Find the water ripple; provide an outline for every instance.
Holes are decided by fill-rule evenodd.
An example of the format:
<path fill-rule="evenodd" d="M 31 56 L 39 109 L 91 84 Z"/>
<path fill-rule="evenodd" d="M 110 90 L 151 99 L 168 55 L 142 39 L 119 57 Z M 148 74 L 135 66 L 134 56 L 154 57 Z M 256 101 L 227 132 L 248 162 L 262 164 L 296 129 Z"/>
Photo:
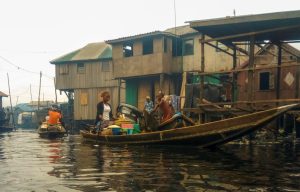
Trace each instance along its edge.
<path fill-rule="evenodd" d="M 133 146 L 115 147 L 83 142 L 79 136 L 69 136 L 62 139 L 52 140 L 42 139 L 33 131 L 20 131 L 0 134 L 0 191 L 81 191 L 143 191 L 147 192 L 168 191 L 299 191 L 300 187 L 299 181 L 300 177 L 300 145 L 283 146 L 279 145 L 259 145 L 255 146 L 239 145 L 227 145 L 216 151 L 203 150 L 193 147 Z"/>

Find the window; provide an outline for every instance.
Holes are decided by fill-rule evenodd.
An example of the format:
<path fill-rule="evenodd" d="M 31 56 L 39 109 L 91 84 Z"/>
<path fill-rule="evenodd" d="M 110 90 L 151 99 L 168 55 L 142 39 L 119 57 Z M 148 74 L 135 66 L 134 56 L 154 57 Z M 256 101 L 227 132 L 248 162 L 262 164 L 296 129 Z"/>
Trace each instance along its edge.
<path fill-rule="evenodd" d="M 292 61 L 297 61 L 297 57 L 292 55 L 288 57 L 290 58 L 289 59 Z"/>
<path fill-rule="evenodd" d="M 83 90 L 81 90 L 80 93 L 80 105 L 87 105 L 88 103 L 88 92 Z"/>
<path fill-rule="evenodd" d="M 163 43 L 164 47 L 164 53 L 167 53 L 168 51 L 168 40 L 165 36 L 164 39 L 164 45 Z"/>
<path fill-rule="evenodd" d="M 124 44 L 123 45 L 123 56 L 126 57 L 132 57 L 133 55 L 133 43 L 126 43 Z"/>
<path fill-rule="evenodd" d="M 77 66 L 77 73 L 80 74 L 84 74 L 85 72 L 85 67 L 84 63 L 78 63 Z"/>
<path fill-rule="evenodd" d="M 182 56 L 182 41 L 179 39 L 172 39 L 172 56 L 174 57 L 178 56 Z"/>
<path fill-rule="evenodd" d="M 101 63 L 102 69 L 101 67 L 102 71 L 103 72 L 109 72 L 110 70 L 110 62 L 108 61 L 102 61 Z"/>
<path fill-rule="evenodd" d="M 143 45 L 143 55 L 152 54 L 153 52 L 153 39 L 145 39 L 142 41 Z"/>
<path fill-rule="evenodd" d="M 259 73 L 259 90 L 267 90 L 274 89 L 274 77 L 272 73 L 268 72 L 263 72 Z"/>
<path fill-rule="evenodd" d="M 59 65 L 59 74 L 63 75 L 68 74 L 69 69 L 69 65 L 67 64 L 63 64 Z"/>
<path fill-rule="evenodd" d="M 194 53 L 194 40 L 192 39 L 188 39 L 190 40 L 184 40 L 183 45 L 183 55 L 193 55 Z"/>

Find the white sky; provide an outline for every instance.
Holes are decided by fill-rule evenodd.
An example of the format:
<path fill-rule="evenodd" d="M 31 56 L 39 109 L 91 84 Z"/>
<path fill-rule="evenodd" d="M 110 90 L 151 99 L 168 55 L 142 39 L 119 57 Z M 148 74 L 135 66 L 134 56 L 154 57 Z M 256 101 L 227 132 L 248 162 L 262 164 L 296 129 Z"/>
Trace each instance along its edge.
<path fill-rule="evenodd" d="M 5 58 L 18 66 L 34 72 L 30 73 L 19 70 L 15 67 L 9 64 L 0 58 L 0 91 L 4 92 L 8 94 L 8 87 L 6 74 L 9 73 L 10 78 L 12 102 L 15 106 L 18 97 L 18 103 L 30 101 L 30 93 L 29 88 L 31 83 L 32 87 L 33 100 L 37 100 L 38 96 L 39 75 L 39 71 L 48 76 L 42 78 L 42 84 L 41 99 L 50 100 L 54 100 L 54 84 L 52 79 L 47 77 L 54 77 L 54 66 L 49 63 L 49 61 L 92 42 L 96 42 L 158 30 L 164 30 L 167 28 L 174 27 L 174 0 L 79 0 L 0 0 L 0 56 Z M 206 19 L 233 15 L 233 9 L 235 9 L 237 15 L 254 14 L 271 12 L 295 10 L 300 9 L 300 0 L 264 0 L 211 0 L 207 1 L 193 0 L 176 0 L 177 26 L 184 25 L 185 21 Z M 3 98 L 4 105 L 9 105 L 9 98 Z M 66 101 L 66 96 L 59 96 L 59 101 Z"/>

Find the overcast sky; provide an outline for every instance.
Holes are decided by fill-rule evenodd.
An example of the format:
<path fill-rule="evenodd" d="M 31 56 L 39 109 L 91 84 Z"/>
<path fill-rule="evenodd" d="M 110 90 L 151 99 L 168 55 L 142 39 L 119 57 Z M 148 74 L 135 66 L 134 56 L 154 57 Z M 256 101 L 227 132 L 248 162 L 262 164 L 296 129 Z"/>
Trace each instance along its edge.
<path fill-rule="evenodd" d="M 32 87 L 33 100 L 38 100 L 39 70 L 44 74 L 42 81 L 41 99 L 48 100 L 54 100 L 54 85 L 52 77 L 54 77 L 54 66 L 49 63 L 49 61 L 92 42 L 98 42 L 126 36 L 174 27 L 174 0 L 71 0 L 0 0 L 0 91 L 4 92 L 8 94 L 8 87 L 6 74 L 8 73 L 10 78 L 12 101 L 13 104 L 30 101 L 30 84 Z M 295 10 L 300 9 L 300 0 L 274 0 L 270 1 L 254 0 L 211 0 L 207 1 L 193 0 L 176 0 L 176 6 L 177 26 L 184 25 L 186 21 L 206 19 L 219 17 L 232 16 L 234 8 L 237 15 L 254 14 L 271 12 Z M 4 105 L 9 105 L 9 98 L 3 98 Z M 66 101 L 66 97 L 62 95 L 58 97 L 60 101 Z M 12 64 L 22 68 L 23 69 L 19 69 Z"/>

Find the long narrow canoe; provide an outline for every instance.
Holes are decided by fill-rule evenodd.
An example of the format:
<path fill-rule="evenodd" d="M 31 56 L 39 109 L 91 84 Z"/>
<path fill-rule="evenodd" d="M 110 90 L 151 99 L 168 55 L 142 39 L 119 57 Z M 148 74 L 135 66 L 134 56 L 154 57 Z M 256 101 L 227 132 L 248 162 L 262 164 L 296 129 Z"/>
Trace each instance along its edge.
<path fill-rule="evenodd" d="M 119 145 L 126 144 L 144 144 L 177 145 L 195 145 L 203 147 L 213 147 L 228 142 L 246 135 L 259 129 L 265 126 L 277 117 L 289 110 L 300 105 L 296 104 L 293 104 L 253 113 L 233 118 L 213 122 L 179 128 L 162 131 L 158 131 L 131 135 L 99 135 L 91 133 L 87 131 L 81 131 L 81 134 L 84 139 L 90 140 L 94 140 L 100 143 L 107 144 L 115 144 Z"/>
<path fill-rule="evenodd" d="M 47 138 L 52 139 L 64 137 L 67 133 L 65 129 L 61 124 L 53 125 L 49 125 L 45 122 L 44 121 L 40 127 L 39 127 L 37 131 L 41 138 Z"/>

